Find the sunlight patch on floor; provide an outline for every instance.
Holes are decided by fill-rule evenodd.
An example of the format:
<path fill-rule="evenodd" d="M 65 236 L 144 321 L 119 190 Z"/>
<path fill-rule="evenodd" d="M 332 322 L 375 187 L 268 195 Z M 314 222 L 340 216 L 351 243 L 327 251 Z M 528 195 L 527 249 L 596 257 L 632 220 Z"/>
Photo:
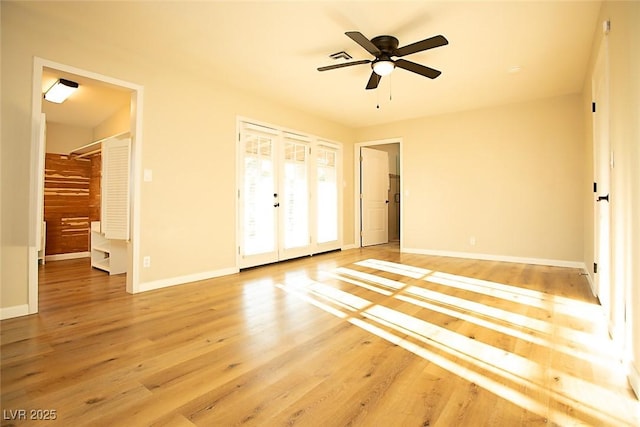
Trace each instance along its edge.
<path fill-rule="evenodd" d="M 564 342 L 563 346 L 570 347 L 576 343 L 588 347 L 604 357 L 611 357 L 612 354 L 608 345 L 608 335 L 602 331 L 602 327 L 596 328 L 601 332 L 597 334 L 580 331 L 560 325 L 553 325 L 548 322 L 500 308 L 492 307 L 418 286 L 408 286 L 404 283 L 375 275 L 348 268 L 343 267 L 333 270 L 337 273 L 357 278 L 392 289 L 397 291 L 401 289 L 407 293 L 420 298 L 432 301 L 461 310 L 465 310 L 503 322 L 509 322 L 514 326 L 528 329 L 534 332 L 548 336 L 554 336 L 556 342 L 561 338 Z M 571 299 L 558 297 L 531 290 L 524 289 L 520 291 L 534 295 L 538 298 L 547 298 L 547 308 L 556 313 L 554 301 L 560 301 L 560 305 L 572 312 L 574 316 L 583 316 L 590 321 L 601 317 L 594 316 L 592 307 L 588 304 L 576 301 L 576 307 L 571 311 L 568 304 Z M 454 288 L 469 291 L 474 291 L 464 286 L 464 282 L 472 282 L 478 279 L 449 275 L 445 282 L 457 284 Z M 420 279 L 429 281 L 440 272 L 431 272 L 426 278 L 420 277 Z M 388 261 L 380 265 L 388 273 Z M 376 263 L 367 260 L 367 267 L 373 267 Z M 502 285 L 504 287 L 517 290 L 517 287 Z M 451 280 L 453 276 L 460 278 L 460 280 Z M 483 281 L 492 285 L 498 285 L 493 282 Z M 519 303 L 512 301 L 508 301 L 512 303 Z M 586 311 L 582 311 L 586 306 Z"/>
<path fill-rule="evenodd" d="M 507 301 L 520 303 L 544 309 L 551 304 L 555 312 L 577 317 L 581 319 L 587 318 L 601 315 L 601 308 L 594 304 L 587 303 L 528 289 L 472 278 L 458 276 L 453 274 L 439 272 L 435 272 L 424 280 L 428 280 L 427 281 L 464 290 L 475 292 L 507 300 Z"/>
<path fill-rule="evenodd" d="M 354 263 L 356 265 L 373 268 L 378 270 L 385 271 L 409 277 L 417 279 L 422 278 L 427 275 L 432 273 L 432 271 L 427 269 L 415 267 L 397 263 L 372 259 L 365 260 Z"/>
<path fill-rule="evenodd" d="M 417 284 L 421 281 L 435 279 L 454 288 L 507 299 L 507 293 L 518 294 L 532 306 L 537 307 L 535 300 L 548 305 L 554 313 L 556 304 L 568 307 L 571 300 L 502 284 L 472 279 L 384 261 L 368 260 L 354 264 L 414 279 L 406 283 L 345 267 L 324 272 L 322 276 L 368 289 L 386 297 L 382 302 L 374 302 L 328 284 L 306 278 L 275 286 L 407 350 L 530 411 L 562 425 L 582 423 L 581 415 L 600 420 L 611 425 L 622 425 L 639 421 L 632 413 L 639 408 L 634 400 L 621 398 L 618 394 L 566 372 L 539 364 L 526 358 L 386 306 L 384 302 L 401 301 L 463 320 L 485 328 L 536 344 L 573 358 L 586 360 L 610 367 L 600 348 L 609 348 L 611 344 L 595 339 L 593 335 L 509 311 L 424 288 Z M 558 405 L 572 407 L 574 417 L 549 405 L 551 399 Z M 572 347 L 574 343 L 589 344 L 587 355 Z M 560 336 L 565 344 L 555 343 Z M 553 337 L 553 341 L 535 334 Z M 519 390 L 531 391 L 527 395 Z M 588 315 L 590 307 L 582 315 Z M 522 302 L 509 300 L 515 304 Z M 591 354 L 592 348 L 597 355 Z"/>

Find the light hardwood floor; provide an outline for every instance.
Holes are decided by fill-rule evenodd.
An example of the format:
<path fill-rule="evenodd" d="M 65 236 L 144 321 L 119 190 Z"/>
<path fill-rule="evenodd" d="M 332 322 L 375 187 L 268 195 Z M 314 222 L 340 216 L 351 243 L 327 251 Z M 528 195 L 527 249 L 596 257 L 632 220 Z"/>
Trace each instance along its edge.
<path fill-rule="evenodd" d="M 40 267 L 40 314 L 1 321 L 2 425 L 251 426 L 301 425 L 306 426 L 473 426 L 568 425 L 619 426 L 640 424 L 638 404 L 612 351 L 600 310 L 581 271 L 575 269 L 403 254 L 393 245 L 325 254 L 248 270 L 235 275 L 134 295 L 125 294 L 124 276 L 111 276 L 90 268 L 88 259 L 52 262 Z M 29 419 L 48 415 L 57 418 L 49 422 Z"/>

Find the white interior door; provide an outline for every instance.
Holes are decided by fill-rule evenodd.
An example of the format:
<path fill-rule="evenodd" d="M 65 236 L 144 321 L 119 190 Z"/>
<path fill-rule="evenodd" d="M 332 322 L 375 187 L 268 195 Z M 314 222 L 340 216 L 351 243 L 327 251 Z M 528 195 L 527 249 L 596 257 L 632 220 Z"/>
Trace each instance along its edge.
<path fill-rule="evenodd" d="M 389 173 L 388 154 L 384 151 L 361 147 L 361 246 L 367 246 L 386 243 L 388 242 L 388 209 Z"/>
<path fill-rule="evenodd" d="M 595 182 L 594 195 L 594 271 L 597 267 L 597 272 L 594 272 L 594 281 L 595 291 L 606 314 L 609 321 L 609 329 L 613 330 L 614 317 L 612 309 L 612 296 L 614 292 L 614 284 L 611 280 L 611 219 L 609 193 L 610 195 L 611 155 L 609 132 L 608 79 L 606 64 L 606 38 L 601 45 L 594 72 L 593 83 L 593 93 L 595 108 L 593 115 L 594 149 L 594 178 Z"/>

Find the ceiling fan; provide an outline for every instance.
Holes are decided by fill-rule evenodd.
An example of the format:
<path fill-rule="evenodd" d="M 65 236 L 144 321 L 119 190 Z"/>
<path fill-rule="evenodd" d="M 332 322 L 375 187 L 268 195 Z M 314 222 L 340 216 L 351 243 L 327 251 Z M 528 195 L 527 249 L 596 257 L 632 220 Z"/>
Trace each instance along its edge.
<path fill-rule="evenodd" d="M 440 35 L 435 36 L 398 48 L 399 41 L 396 37 L 385 35 L 377 36 L 370 40 L 361 33 L 356 31 L 353 31 L 344 33 L 376 58 L 372 60 L 361 60 L 321 67 L 317 71 L 325 71 L 350 66 L 370 63 L 373 70 L 369 80 L 365 89 L 376 89 L 382 77 L 391 73 L 395 67 L 401 68 L 421 75 L 429 78 L 434 79 L 440 75 L 441 71 L 403 59 L 399 59 L 393 60 L 392 57 L 400 57 L 449 44 L 448 41 L 444 36 Z"/>

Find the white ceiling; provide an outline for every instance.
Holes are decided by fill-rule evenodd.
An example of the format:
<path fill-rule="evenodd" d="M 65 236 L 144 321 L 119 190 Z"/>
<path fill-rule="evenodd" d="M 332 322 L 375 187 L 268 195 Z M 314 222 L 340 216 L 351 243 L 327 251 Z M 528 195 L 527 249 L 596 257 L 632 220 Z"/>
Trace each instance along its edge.
<path fill-rule="evenodd" d="M 259 2 L 235 1 L 77 3 L 72 7 L 45 6 L 47 12 L 108 40 L 128 52 L 166 65 L 180 63 L 221 82 L 352 127 L 358 127 L 422 116 L 491 106 L 578 92 L 582 89 L 601 1 L 513 1 L 420 1 L 364 1 L 342 2 L 314 1 Z M 356 60 L 372 58 L 368 53 L 345 35 L 345 31 L 359 31 L 369 38 L 385 34 L 395 35 L 403 46 L 441 33 L 449 40 L 449 45 L 404 57 L 410 60 L 441 70 L 443 75 L 433 80 L 397 68 L 390 78 L 383 78 L 378 90 L 366 91 L 365 86 L 372 70 L 368 64 L 322 72 L 317 67 L 337 63 L 328 56 L 343 49 Z M 513 66 L 521 67 L 519 72 L 509 72 Z"/>

